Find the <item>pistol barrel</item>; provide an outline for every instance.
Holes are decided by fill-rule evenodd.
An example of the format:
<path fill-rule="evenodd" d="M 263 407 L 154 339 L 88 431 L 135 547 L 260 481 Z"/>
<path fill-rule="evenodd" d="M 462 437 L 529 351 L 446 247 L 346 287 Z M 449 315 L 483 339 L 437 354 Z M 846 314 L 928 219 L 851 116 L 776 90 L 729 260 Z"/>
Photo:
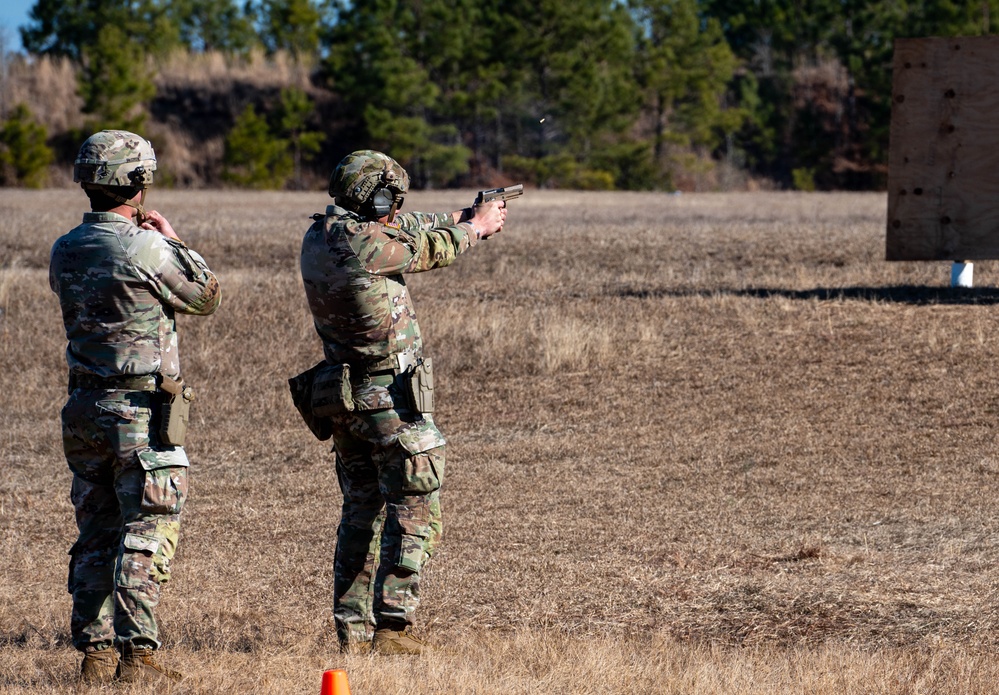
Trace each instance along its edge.
<path fill-rule="evenodd" d="M 523 184 L 517 184 L 511 186 L 480 191 L 475 201 L 475 205 L 479 205 L 490 202 L 497 201 L 506 201 L 523 195 L 524 191 Z"/>

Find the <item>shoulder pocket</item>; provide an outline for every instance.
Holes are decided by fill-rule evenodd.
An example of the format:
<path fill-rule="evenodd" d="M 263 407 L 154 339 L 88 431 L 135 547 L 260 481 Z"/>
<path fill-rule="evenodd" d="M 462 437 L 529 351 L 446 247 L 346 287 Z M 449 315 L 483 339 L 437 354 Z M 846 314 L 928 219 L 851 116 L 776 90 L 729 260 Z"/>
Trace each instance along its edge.
<path fill-rule="evenodd" d="M 172 249 L 174 254 L 184 268 L 189 280 L 193 280 L 201 271 L 190 254 L 190 250 L 183 241 L 173 239 L 168 237 L 163 238 Z"/>

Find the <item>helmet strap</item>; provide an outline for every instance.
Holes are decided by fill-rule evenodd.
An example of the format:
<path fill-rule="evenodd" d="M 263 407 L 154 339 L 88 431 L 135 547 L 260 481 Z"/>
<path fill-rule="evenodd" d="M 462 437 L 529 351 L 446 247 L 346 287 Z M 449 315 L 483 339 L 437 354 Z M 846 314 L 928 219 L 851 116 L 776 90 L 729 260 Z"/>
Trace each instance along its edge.
<path fill-rule="evenodd" d="M 96 184 L 87 183 L 83 183 L 82 186 L 87 189 L 100 191 L 104 195 L 120 204 L 125 205 L 134 209 L 137 213 L 132 217 L 136 217 L 140 224 L 146 218 L 147 214 L 144 205 L 147 189 L 145 188 L 140 189 L 140 195 L 138 203 L 110 191 L 107 187 Z"/>

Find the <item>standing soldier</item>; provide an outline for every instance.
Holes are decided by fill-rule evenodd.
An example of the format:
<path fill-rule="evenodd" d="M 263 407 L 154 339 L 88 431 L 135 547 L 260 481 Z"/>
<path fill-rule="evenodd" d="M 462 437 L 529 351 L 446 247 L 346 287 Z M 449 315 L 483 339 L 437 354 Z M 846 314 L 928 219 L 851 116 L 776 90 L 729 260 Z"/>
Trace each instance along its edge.
<path fill-rule="evenodd" d="M 175 312 L 208 316 L 219 307 L 221 288 L 202 257 L 184 245 L 163 215 L 143 208 L 146 187 L 152 183 L 156 162 L 151 143 L 130 132 L 108 130 L 94 134 L 84 142 L 75 161 L 74 176 L 90 199 L 91 209 L 81 224 L 54 242 L 50 262 L 50 285 L 59 297 L 68 342 L 69 398 L 62 412 L 64 450 L 73 476 L 71 495 L 80 536 L 70 551 L 68 588 L 73 598 L 71 628 L 74 647 L 84 653 L 80 677 L 86 683 L 179 681 L 182 675 L 158 663 L 152 655 L 160 645 L 154 611 L 159 601 L 161 585 L 168 580 L 179 537 L 179 517 L 187 495 L 189 462 L 182 446 L 191 390 L 181 382 Z"/>
<path fill-rule="evenodd" d="M 334 560 L 334 614 L 341 651 L 417 655 L 427 648 L 409 632 L 419 600 L 420 573 L 439 542 L 442 530 L 438 492 L 444 472 L 444 439 L 433 421 L 431 360 L 425 356 L 416 314 L 403 274 L 446 267 L 480 240 L 501 230 L 506 217 L 505 203 L 497 202 L 450 213 L 412 213 L 397 215 L 409 186 L 409 175 L 392 157 L 365 149 L 344 157 L 332 174 L 328 191 L 335 203 L 318 216 L 304 237 L 301 260 L 304 288 L 317 331 L 323 343 L 326 364 L 316 372 L 311 404 L 324 403 L 313 415 L 330 414 L 338 480 L 344 497 Z"/>

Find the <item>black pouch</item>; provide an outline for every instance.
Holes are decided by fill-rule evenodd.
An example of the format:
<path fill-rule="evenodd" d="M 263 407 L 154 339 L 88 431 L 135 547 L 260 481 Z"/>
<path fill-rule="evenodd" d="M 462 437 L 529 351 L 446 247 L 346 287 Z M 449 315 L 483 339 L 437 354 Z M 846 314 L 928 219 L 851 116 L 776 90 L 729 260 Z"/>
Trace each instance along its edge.
<path fill-rule="evenodd" d="M 318 363 L 308 370 L 288 379 L 289 388 L 292 396 L 293 403 L 311 432 L 321 441 L 329 440 L 333 433 L 332 422 L 328 417 L 317 417 L 313 411 L 313 384 L 316 373 L 328 364 L 324 361 Z"/>
<path fill-rule="evenodd" d="M 421 362 L 413 367 L 402 376 L 404 376 L 409 404 L 412 410 L 421 414 L 433 412 L 433 395 L 434 387 L 432 358 L 424 358 Z"/>
<path fill-rule="evenodd" d="M 312 386 L 312 410 L 314 415 L 318 417 L 329 417 L 351 411 L 355 408 L 350 380 L 350 372 L 348 364 L 331 365 L 325 364 L 315 374 Z"/>
<path fill-rule="evenodd" d="M 182 380 L 178 381 L 164 376 L 160 386 L 163 397 L 159 430 L 159 437 L 162 443 L 171 446 L 183 446 L 185 440 L 189 422 L 190 405 L 194 398 L 194 391 L 190 386 L 186 386 Z"/>

